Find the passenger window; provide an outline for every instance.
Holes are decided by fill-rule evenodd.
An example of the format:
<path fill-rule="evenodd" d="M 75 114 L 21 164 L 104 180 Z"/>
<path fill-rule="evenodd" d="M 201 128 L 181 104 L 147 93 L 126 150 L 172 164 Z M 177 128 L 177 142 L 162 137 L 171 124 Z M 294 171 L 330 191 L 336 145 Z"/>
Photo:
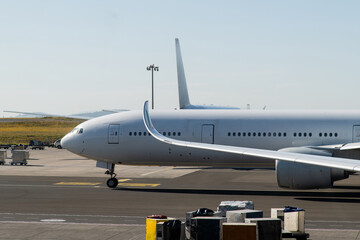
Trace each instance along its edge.
<path fill-rule="evenodd" d="M 334 136 L 337 137 L 338 137 L 338 133 L 335 133 Z"/>
<path fill-rule="evenodd" d="M 300 137 L 303 135 L 300 133 L 297 135 Z"/>
<path fill-rule="evenodd" d="M 176 132 L 173 132 L 173 136 L 176 136 Z"/>
<path fill-rule="evenodd" d="M 268 131 L 268 136 L 271 137 L 271 133 L 269 132 Z"/>
<path fill-rule="evenodd" d="M 279 131 L 278 136 L 281 137 L 281 133 Z"/>
<path fill-rule="evenodd" d="M 285 133 L 284 131 L 283 136 L 286 137 L 286 132 Z"/>
<path fill-rule="evenodd" d="M 231 136 L 231 134 L 232 133 L 228 132 L 228 136 Z"/>
<path fill-rule="evenodd" d="M 304 137 L 308 136 L 307 135 L 307 133 L 304 133 Z"/>
<path fill-rule="evenodd" d="M 246 132 L 243 132 L 243 136 L 245 137 L 246 136 Z"/>
<path fill-rule="evenodd" d="M 267 136 L 266 135 L 265 131 L 264 133 L 263 131 L 263 137 Z"/>
<path fill-rule="evenodd" d="M 82 134 L 83 132 L 83 128 L 80 128 L 79 132 L 78 133 L 78 134 Z"/>
<path fill-rule="evenodd" d="M 145 136 L 148 134 L 145 132 L 142 134 Z"/>
<path fill-rule="evenodd" d="M 333 134 L 331 133 L 329 133 L 329 135 L 331 138 Z"/>
<path fill-rule="evenodd" d="M 256 135 L 256 133 L 254 131 L 253 134 L 254 138 Z"/>
<path fill-rule="evenodd" d="M 140 137 L 142 134 L 141 132 L 138 133 Z"/>
<path fill-rule="evenodd" d="M 134 136 L 138 135 L 137 134 L 137 132 L 134 132 Z"/>
<path fill-rule="evenodd" d="M 309 137 L 312 137 L 312 133 L 309 133 Z"/>
<path fill-rule="evenodd" d="M 236 134 L 237 133 L 233 132 L 233 136 L 236 136 Z"/>
<path fill-rule="evenodd" d="M 327 133 L 324 133 L 324 137 L 327 137 Z"/>
<path fill-rule="evenodd" d="M 259 132 L 258 131 L 258 136 L 261 137 L 261 133 Z"/>
<path fill-rule="evenodd" d="M 297 135 L 296 133 L 293 134 L 295 138 Z"/>
<path fill-rule="evenodd" d="M 251 135 L 251 133 L 249 131 L 248 134 L 249 138 Z"/>
<path fill-rule="evenodd" d="M 178 132 L 178 136 L 181 136 L 181 134 L 182 133 Z"/>
<path fill-rule="evenodd" d="M 132 136 L 132 132 L 129 132 L 129 136 Z"/>
<path fill-rule="evenodd" d="M 322 137 L 322 133 L 319 133 L 319 137 Z"/>

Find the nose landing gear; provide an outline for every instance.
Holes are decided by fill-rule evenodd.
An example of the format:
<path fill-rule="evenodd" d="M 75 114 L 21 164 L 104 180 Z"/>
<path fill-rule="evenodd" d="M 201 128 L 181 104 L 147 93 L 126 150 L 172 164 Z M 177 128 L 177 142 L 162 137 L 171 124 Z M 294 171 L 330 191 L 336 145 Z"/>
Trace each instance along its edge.
<path fill-rule="evenodd" d="M 107 186 L 110 188 L 116 188 L 118 184 L 118 180 L 117 180 L 115 172 L 114 174 L 115 165 L 116 164 L 111 164 L 111 168 L 104 173 L 111 176 L 110 177 L 107 181 Z"/>

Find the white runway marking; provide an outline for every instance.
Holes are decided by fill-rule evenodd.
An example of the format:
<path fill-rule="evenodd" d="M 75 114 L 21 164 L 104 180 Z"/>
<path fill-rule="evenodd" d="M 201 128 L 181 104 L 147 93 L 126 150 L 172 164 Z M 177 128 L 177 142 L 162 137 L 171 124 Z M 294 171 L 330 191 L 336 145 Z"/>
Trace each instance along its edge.
<path fill-rule="evenodd" d="M 62 219 L 43 219 L 39 221 L 44 222 L 54 222 L 58 223 L 62 222 L 66 222 L 66 220 Z"/>
<path fill-rule="evenodd" d="M 144 219 L 144 217 L 142 216 L 125 216 L 107 215 L 89 215 L 65 214 L 47 214 L 29 213 L 0 213 L 0 217 L 2 215 L 9 215 L 19 216 L 17 215 L 24 216 L 47 216 L 66 217 L 86 217 L 103 218 L 135 218 Z"/>
<path fill-rule="evenodd" d="M 142 174 L 140 175 L 142 176 L 146 176 L 152 174 L 157 173 L 168 170 L 173 169 L 173 167 L 169 167 L 167 168 L 158 170 L 146 173 Z"/>
<path fill-rule="evenodd" d="M 146 226 L 146 224 L 121 224 L 103 223 L 83 223 L 65 222 L 60 222 L 62 223 L 56 222 L 47 222 L 29 221 L 0 221 L 0 223 L 6 223 L 17 224 L 15 223 L 22 224 L 58 224 L 75 225 L 79 225 L 98 226 Z"/>

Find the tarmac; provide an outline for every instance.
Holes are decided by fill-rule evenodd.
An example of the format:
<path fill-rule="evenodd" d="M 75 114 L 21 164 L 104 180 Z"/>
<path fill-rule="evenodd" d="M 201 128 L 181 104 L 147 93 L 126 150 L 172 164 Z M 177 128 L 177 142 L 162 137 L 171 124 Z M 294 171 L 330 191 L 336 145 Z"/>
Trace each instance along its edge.
<path fill-rule="evenodd" d="M 0 239 L 145 239 L 145 220 L 147 215 L 158 214 L 184 219 L 186 212 L 205 207 L 215 210 L 220 202 L 226 200 L 253 200 L 256 209 L 264 210 L 264 217 L 270 217 L 270 208 L 288 206 L 294 206 L 306 209 L 306 232 L 310 234 L 310 239 L 316 240 L 331 239 L 360 240 L 360 175 L 354 175 L 347 179 L 336 183 L 335 188 L 322 190 L 300 191 L 281 189 L 277 187 L 274 170 L 249 170 L 216 168 L 136 166 L 115 166 L 120 184 L 115 190 L 106 187 L 107 177 L 104 173 L 105 169 L 95 168 L 95 161 L 83 158 L 64 150 L 46 148 L 45 150 L 30 150 L 30 159 L 27 166 L 0 166 L 0 193 Z M 7 156 L 11 156 L 10 150 Z"/>

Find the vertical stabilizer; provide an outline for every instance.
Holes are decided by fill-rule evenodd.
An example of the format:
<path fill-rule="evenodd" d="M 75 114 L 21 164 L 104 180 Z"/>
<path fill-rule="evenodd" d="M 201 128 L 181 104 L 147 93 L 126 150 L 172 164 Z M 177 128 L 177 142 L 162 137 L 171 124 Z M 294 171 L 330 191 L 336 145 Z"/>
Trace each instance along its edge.
<path fill-rule="evenodd" d="M 180 47 L 179 39 L 175 38 L 176 54 L 177 67 L 178 81 L 179 101 L 180 109 L 181 109 L 185 108 L 189 106 L 190 106 L 190 102 L 189 97 L 186 80 L 183 63 L 181 54 Z"/>

